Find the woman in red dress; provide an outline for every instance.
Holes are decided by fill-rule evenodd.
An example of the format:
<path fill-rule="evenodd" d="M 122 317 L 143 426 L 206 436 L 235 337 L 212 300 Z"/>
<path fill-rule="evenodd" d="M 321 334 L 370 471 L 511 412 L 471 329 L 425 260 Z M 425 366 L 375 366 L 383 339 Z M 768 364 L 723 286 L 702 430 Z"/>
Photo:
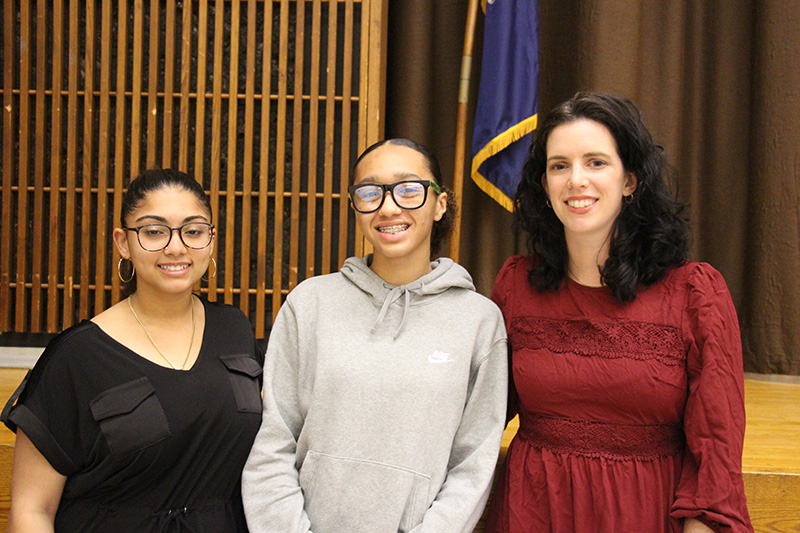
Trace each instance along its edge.
<path fill-rule="evenodd" d="M 536 133 L 515 200 L 515 226 L 528 234 L 529 254 L 510 257 L 498 275 L 492 297 L 503 311 L 511 345 L 512 385 L 508 416 L 520 415 L 520 428 L 509 449 L 504 470 L 491 505 L 487 532 L 660 532 L 751 531 L 740 470 L 745 421 L 741 345 L 735 309 L 722 276 L 708 264 L 688 261 L 688 228 L 680 205 L 665 185 L 666 166 L 662 148 L 653 142 L 635 105 L 625 99 L 598 93 L 579 93 L 553 110 Z"/>

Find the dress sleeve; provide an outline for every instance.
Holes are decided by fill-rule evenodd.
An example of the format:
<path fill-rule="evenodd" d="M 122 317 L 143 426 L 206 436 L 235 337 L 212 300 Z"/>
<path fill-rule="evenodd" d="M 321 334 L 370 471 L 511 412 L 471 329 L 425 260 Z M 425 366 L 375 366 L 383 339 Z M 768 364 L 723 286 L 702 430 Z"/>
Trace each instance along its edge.
<path fill-rule="evenodd" d="M 15 393 L 8 401 L 3 413 L 2 420 L 8 428 L 15 432 L 20 429 L 25 433 L 37 449 L 58 472 L 67 476 L 77 473 L 82 460 L 81 428 L 85 425 L 80 422 L 88 417 L 88 407 L 84 407 L 83 417 L 80 411 L 81 407 L 71 366 L 71 354 L 76 350 L 75 327 L 53 339 Z"/>
<path fill-rule="evenodd" d="M 508 332 L 511 318 L 513 317 L 512 302 L 511 296 L 522 271 L 524 271 L 524 278 L 527 279 L 527 268 L 523 256 L 519 255 L 508 258 L 496 277 L 492 291 L 491 298 L 500 309 L 504 317 L 505 326 Z M 512 354 L 512 345 L 509 338 L 507 345 L 508 382 L 508 392 L 506 418 L 507 423 L 519 413 L 519 400 L 513 377 Z"/>
<path fill-rule="evenodd" d="M 687 450 L 671 514 L 673 518 L 696 518 L 716 531 L 733 532 L 753 531 L 746 506 L 741 467 L 745 422 L 742 351 L 737 316 L 726 285 L 721 275 L 708 264 L 696 264 L 689 276 L 687 302 L 684 321 L 684 334 L 689 342 L 687 360 L 689 384 L 689 393 L 684 416 L 684 427 L 687 443 Z"/>
<path fill-rule="evenodd" d="M 270 334 L 264 365 L 263 409 L 261 426 L 253 445 L 242 475 L 242 491 L 245 513 L 250 531 L 278 531 L 290 533 L 304 533 L 310 531 L 310 521 L 304 509 L 304 499 L 299 482 L 299 473 L 296 467 L 296 455 L 297 443 L 304 421 L 298 392 L 299 364 L 297 320 L 288 299 L 279 312 Z"/>
<path fill-rule="evenodd" d="M 408 533 L 438 533 L 443 531 L 471 533 L 480 518 L 488 498 L 498 458 L 505 422 L 507 375 L 505 330 L 499 316 L 492 343 L 480 361 L 472 375 L 466 403 L 460 424 L 454 439 L 446 479 L 431 507 L 427 511 L 421 524 Z"/>

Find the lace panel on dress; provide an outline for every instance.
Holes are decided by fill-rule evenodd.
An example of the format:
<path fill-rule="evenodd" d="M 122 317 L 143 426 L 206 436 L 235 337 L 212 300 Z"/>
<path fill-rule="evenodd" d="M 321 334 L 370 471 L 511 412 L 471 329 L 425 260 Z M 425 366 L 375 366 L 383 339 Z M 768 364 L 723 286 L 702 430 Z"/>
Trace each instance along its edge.
<path fill-rule="evenodd" d="M 579 455 L 591 457 L 601 457 L 613 460 L 649 460 L 677 455 L 685 448 L 684 433 L 681 424 L 630 425 L 552 417 L 548 417 L 522 412 L 520 416 L 520 426 L 518 436 L 532 446 L 549 450 L 557 453 Z"/>
<path fill-rule="evenodd" d="M 512 320 L 509 335 L 513 349 L 546 349 L 555 353 L 572 353 L 582 356 L 598 356 L 611 359 L 628 358 L 639 360 L 657 360 L 666 365 L 686 366 L 686 349 L 679 328 L 667 325 L 633 321 L 605 322 L 587 319 L 574 320 L 556 319 L 534 316 L 521 316 Z"/>

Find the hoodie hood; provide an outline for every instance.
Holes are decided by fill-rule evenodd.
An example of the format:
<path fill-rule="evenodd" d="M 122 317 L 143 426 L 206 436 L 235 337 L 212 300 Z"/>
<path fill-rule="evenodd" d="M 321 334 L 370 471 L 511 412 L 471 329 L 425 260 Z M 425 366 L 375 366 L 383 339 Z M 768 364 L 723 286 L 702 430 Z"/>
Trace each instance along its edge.
<path fill-rule="evenodd" d="M 430 297 L 443 293 L 452 288 L 460 288 L 474 291 L 475 287 L 469 274 L 466 270 L 449 258 L 439 258 L 431 262 L 431 272 L 406 285 L 396 286 L 387 283 L 368 267 L 372 261 L 372 255 L 370 254 L 362 258 L 351 257 L 347 259 L 340 270 L 343 275 L 358 288 L 372 297 L 376 304 L 381 306 L 375 324 L 372 329 L 373 333 L 381 325 L 390 306 L 398 300 L 402 300 L 403 309 L 403 317 L 399 326 L 394 335 L 395 339 L 400 334 L 410 307 Z"/>

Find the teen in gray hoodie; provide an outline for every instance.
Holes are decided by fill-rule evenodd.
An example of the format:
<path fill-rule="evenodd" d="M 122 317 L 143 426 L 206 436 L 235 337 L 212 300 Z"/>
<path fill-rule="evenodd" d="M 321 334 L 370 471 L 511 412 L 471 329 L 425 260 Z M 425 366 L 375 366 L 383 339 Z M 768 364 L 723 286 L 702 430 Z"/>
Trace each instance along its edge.
<path fill-rule="evenodd" d="M 349 258 L 338 273 L 307 279 L 289 295 L 274 324 L 269 341 L 264 372 L 263 421 L 243 474 L 242 489 L 246 516 L 251 532 L 469 532 L 475 527 L 488 497 L 504 427 L 507 393 L 507 347 L 502 315 L 493 303 L 476 292 L 467 271 L 447 258 L 430 261 L 454 215 L 447 194 L 437 184 L 442 180 L 437 162 L 426 148 L 406 139 L 380 141 L 365 151 L 355 163 L 350 194 L 359 227 L 375 251 L 364 259 Z"/>

